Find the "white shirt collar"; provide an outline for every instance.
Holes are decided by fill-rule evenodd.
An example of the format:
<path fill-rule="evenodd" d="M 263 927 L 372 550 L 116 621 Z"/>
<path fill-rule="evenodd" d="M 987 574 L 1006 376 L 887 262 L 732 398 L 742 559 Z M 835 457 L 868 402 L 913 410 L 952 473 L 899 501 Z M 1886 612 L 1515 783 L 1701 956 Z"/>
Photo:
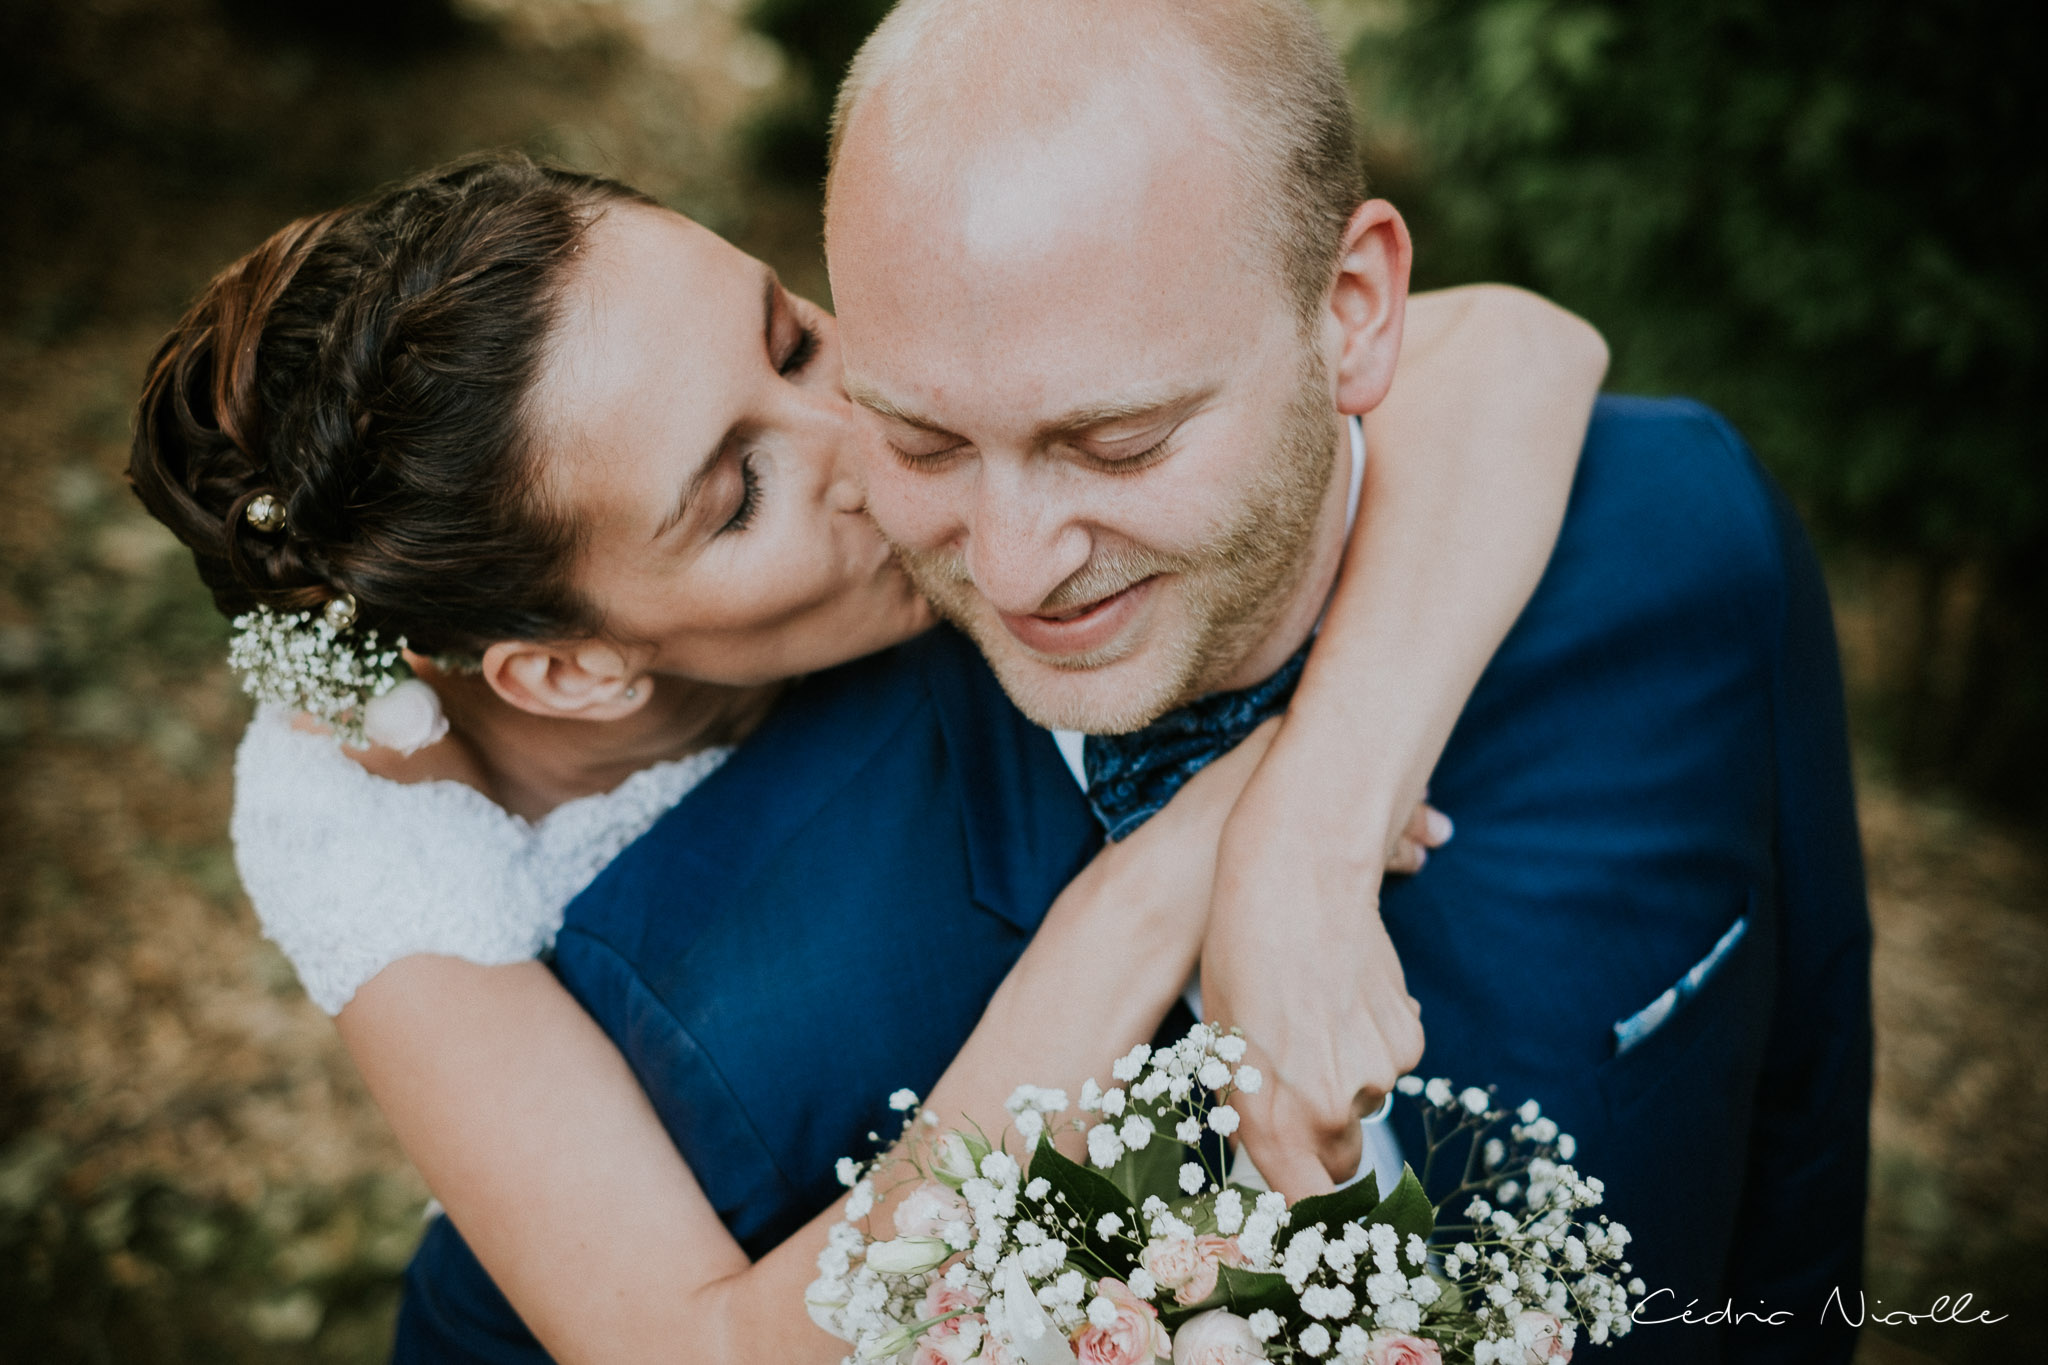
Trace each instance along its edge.
<path fill-rule="evenodd" d="M 1348 420 L 1350 438 L 1351 460 L 1345 530 L 1346 544 L 1355 526 L 1361 499 L 1367 454 L 1362 418 L 1352 415 Z M 1085 791 L 1087 784 L 1085 768 L 1085 734 L 1079 731 L 1054 729 L 1052 736 L 1061 755 L 1075 779 Z M 1323 620 L 1319 617 L 1314 630 L 1319 631 Z"/>

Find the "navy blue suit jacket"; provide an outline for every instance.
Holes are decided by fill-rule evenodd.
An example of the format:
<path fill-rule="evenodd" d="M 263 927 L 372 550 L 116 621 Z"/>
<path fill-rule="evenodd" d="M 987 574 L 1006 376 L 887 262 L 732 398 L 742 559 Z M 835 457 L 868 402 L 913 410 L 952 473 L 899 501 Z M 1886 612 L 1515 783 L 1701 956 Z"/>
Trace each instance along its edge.
<path fill-rule="evenodd" d="M 1790 509 L 1725 423 L 1696 404 L 1608 398 L 1598 406 L 1557 550 L 1536 595 L 1481 680 L 1437 768 L 1431 796 L 1457 819 L 1457 838 L 1420 875 L 1388 887 L 1382 907 L 1429 1032 L 1423 1071 L 1535 1098 L 1579 1139 L 1579 1166 L 1607 1181 L 1610 1212 L 1636 1232 L 1632 1260 L 1658 1296 L 1647 1318 L 1721 1306 L 1796 1311 L 1798 1320 L 1771 1328 L 1641 1327 L 1608 1360 L 1847 1360 L 1852 1342 L 1814 1327 L 1828 1288 L 1858 1284 L 1869 1078 L 1868 932 L 1831 624 L 1817 567 Z M 756 1256 L 831 1202 L 833 1160 L 894 1126 L 882 1100 L 895 1087 L 929 1088 L 1054 895 L 1096 845 L 1085 807 L 1047 737 L 1015 715 L 960 637 L 943 632 L 806 682 L 745 747 L 571 906 L 556 970 L 622 1048 L 722 1218 Z M 442 1219 L 409 1273 L 398 1359 L 541 1362 L 545 1357 Z M 1651 1003 L 1743 918 L 1747 930 L 1690 999 L 1618 1056 L 1613 1026 Z M 918 974 L 915 1023 L 865 1006 L 908 984 Z M 943 954 L 945 998 L 934 1003 L 918 952 Z M 1403 1144 L 1417 1154 L 1421 1132 L 1403 1117 Z"/>

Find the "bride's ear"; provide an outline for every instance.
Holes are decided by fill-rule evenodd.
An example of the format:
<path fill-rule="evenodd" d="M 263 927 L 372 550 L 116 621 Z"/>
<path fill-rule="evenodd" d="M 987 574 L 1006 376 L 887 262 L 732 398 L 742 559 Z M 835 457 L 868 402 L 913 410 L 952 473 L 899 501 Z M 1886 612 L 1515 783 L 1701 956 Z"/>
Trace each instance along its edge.
<path fill-rule="evenodd" d="M 605 721 L 628 716 L 645 705 L 652 691 L 651 681 L 639 663 L 617 646 L 595 641 L 556 644 L 506 640 L 489 646 L 483 654 L 482 676 L 499 698 L 524 711 L 546 717 Z"/>

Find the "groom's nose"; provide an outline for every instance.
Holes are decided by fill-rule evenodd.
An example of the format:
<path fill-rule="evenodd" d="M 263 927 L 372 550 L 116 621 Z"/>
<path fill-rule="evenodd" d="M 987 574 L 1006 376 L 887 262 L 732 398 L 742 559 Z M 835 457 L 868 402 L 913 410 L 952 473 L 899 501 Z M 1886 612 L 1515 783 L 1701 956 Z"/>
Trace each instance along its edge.
<path fill-rule="evenodd" d="M 1084 566 L 1091 554 L 1091 538 L 1085 526 L 1073 516 L 1056 486 L 1058 469 L 998 458 L 982 460 L 973 518 L 968 530 L 965 560 L 978 592 L 999 612 L 1016 615 L 1036 614 L 1051 594 Z"/>

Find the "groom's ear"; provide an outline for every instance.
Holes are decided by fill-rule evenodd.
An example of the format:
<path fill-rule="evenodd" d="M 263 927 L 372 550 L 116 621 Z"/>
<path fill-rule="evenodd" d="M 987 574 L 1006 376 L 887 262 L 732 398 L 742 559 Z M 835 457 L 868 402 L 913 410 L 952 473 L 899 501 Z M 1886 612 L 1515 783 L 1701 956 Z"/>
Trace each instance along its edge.
<path fill-rule="evenodd" d="M 1401 344 L 1413 248 L 1405 222 L 1389 202 L 1375 198 L 1359 206 L 1347 225 L 1334 284 L 1324 320 L 1322 339 L 1333 377 L 1337 410 L 1348 415 L 1364 414 L 1377 406 L 1385 397 L 1392 383 Z"/>
<path fill-rule="evenodd" d="M 632 714 L 646 704 L 652 688 L 643 668 L 623 648 L 593 640 L 558 644 L 508 640 L 490 645 L 483 654 L 482 670 L 485 681 L 500 698 L 525 712 L 551 718 L 609 721 Z"/>

